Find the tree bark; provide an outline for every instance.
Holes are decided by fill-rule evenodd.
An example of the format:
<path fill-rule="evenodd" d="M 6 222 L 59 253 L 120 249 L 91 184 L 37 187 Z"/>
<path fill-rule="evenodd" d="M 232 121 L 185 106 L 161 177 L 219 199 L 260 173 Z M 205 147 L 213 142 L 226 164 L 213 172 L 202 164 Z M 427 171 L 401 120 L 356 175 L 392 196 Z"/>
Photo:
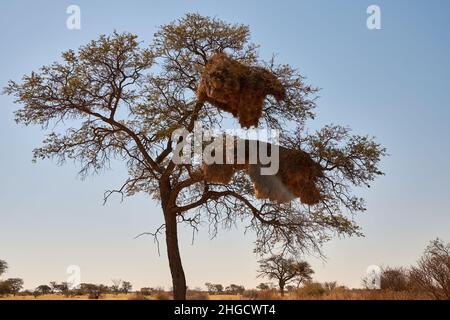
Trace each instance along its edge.
<path fill-rule="evenodd" d="M 168 209 L 164 209 L 165 224 L 166 244 L 169 263 L 172 278 L 173 290 L 173 296 L 174 300 L 186 300 L 186 281 L 179 250 L 178 239 L 177 223 L 176 218 L 176 213 Z"/>
<path fill-rule="evenodd" d="M 284 289 L 285 283 L 281 281 L 280 280 L 279 285 L 280 293 L 281 297 L 284 297 Z"/>

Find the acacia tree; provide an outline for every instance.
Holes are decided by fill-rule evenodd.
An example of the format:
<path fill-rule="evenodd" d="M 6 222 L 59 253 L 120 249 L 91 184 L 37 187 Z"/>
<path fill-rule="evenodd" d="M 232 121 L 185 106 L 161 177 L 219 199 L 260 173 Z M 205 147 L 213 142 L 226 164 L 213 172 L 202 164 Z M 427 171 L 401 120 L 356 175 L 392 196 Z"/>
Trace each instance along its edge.
<path fill-rule="evenodd" d="M 352 235 L 361 233 L 351 216 L 364 209 L 364 202 L 351 194 L 352 186 L 366 185 L 380 174 L 377 165 L 385 150 L 369 137 L 352 135 L 349 129 L 338 126 L 328 126 L 314 133 L 308 133 L 304 125 L 306 120 L 313 118 L 316 89 L 304 83 L 303 77 L 289 65 L 278 65 L 273 58 L 265 62 L 257 56 L 257 46 L 250 42 L 250 32 L 248 26 L 229 24 L 218 19 L 189 14 L 181 19 L 160 27 L 149 47 L 144 47 L 133 34 L 126 33 L 103 36 L 76 50 L 70 50 L 62 54 L 62 60 L 23 77 L 21 82 L 11 81 L 5 89 L 6 93 L 14 96 L 23 107 L 16 112 L 16 122 L 27 125 L 35 124 L 52 129 L 40 147 L 34 150 L 34 159 L 55 158 L 60 164 L 71 158 L 82 164 L 80 175 L 97 173 L 109 167 L 111 159 L 123 160 L 127 165 L 129 177 L 120 187 L 105 193 L 105 201 L 114 193 L 131 196 L 139 192 L 147 193 L 160 202 L 165 223 L 154 232 L 154 236 L 164 231 L 175 299 L 184 299 L 186 295 L 186 282 L 178 245 L 178 222 L 184 222 L 195 228 L 203 220 L 211 222 L 213 234 L 222 226 L 227 227 L 237 220 L 244 220 L 257 235 L 256 250 L 261 253 L 278 248 L 294 252 L 317 248 L 334 233 Z M 325 199 L 315 206 L 306 206 L 297 201 L 281 204 L 256 199 L 250 179 L 242 172 L 236 174 L 229 185 L 220 185 L 207 182 L 197 171 L 193 164 L 177 164 L 171 159 L 177 141 L 172 141 L 171 134 L 176 128 L 184 128 L 191 132 L 198 120 L 204 127 L 220 129 L 223 113 L 212 105 L 198 101 L 195 94 L 202 70 L 211 55 L 218 52 L 224 52 L 241 63 L 266 66 L 283 82 L 287 96 L 282 102 L 270 97 L 266 98 L 260 127 L 277 129 L 282 132 L 281 144 L 285 147 L 306 150 L 324 169 L 321 189 Z"/>
<path fill-rule="evenodd" d="M 0 259 L 0 276 L 7 271 L 8 267 L 8 265 L 6 261 Z"/>
<path fill-rule="evenodd" d="M 23 287 L 24 282 L 23 279 L 17 278 L 10 278 L 5 281 L 10 289 L 10 292 L 15 296 Z"/>
<path fill-rule="evenodd" d="M 50 286 L 46 285 L 40 285 L 35 289 L 34 294 L 35 296 L 42 295 L 46 295 L 51 293 L 52 292 L 52 288 Z"/>
<path fill-rule="evenodd" d="M 213 294 L 218 294 L 222 293 L 224 289 L 222 284 L 215 284 L 207 282 L 205 285 L 207 289 L 208 293 Z"/>
<path fill-rule="evenodd" d="M 259 261 L 260 265 L 258 273 L 258 277 L 265 277 L 271 280 L 277 280 L 281 296 L 284 296 L 284 288 L 287 284 L 291 282 L 296 281 L 298 285 L 303 282 L 311 279 L 311 276 L 314 272 L 307 261 L 297 261 L 292 258 L 285 258 L 281 255 L 275 255 L 268 258 Z"/>
<path fill-rule="evenodd" d="M 125 293 L 126 294 L 128 294 L 132 289 L 132 285 L 131 283 L 127 281 L 123 281 L 122 284 L 121 291 Z"/>
<path fill-rule="evenodd" d="M 55 281 L 51 281 L 49 284 L 49 285 L 51 289 L 51 294 L 54 294 L 57 290 L 58 292 L 58 283 Z"/>
<path fill-rule="evenodd" d="M 122 279 L 112 279 L 113 285 L 111 286 L 111 290 L 116 294 L 118 294 L 123 283 Z"/>

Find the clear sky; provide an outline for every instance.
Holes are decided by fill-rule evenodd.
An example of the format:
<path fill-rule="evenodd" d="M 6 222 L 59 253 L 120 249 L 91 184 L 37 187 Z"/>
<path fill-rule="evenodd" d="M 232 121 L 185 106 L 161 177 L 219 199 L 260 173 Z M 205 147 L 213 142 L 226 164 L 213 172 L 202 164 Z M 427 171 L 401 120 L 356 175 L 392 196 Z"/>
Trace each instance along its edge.
<path fill-rule="evenodd" d="M 204 0 L 126 1 L 0 1 L 0 86 L 58 58 L 61 51 L 79 46 L 103 34 L 116 30 L 136 33 L 145 43 L 149 43 L 156 27 L 192 12 L 250 25 L 254 42 L 261 45 L 261 56 L 267 58 L 275 51 L 279 60 L 297 66 L 311 84 L 322 88 L 314 128 L 329 123 L 348 125 L 357 133 L 373 135 L 388 148 L 390 156 L 383 160 L 382 167 L 386 175 L 376 181 L 370 190 L 357 190 L 367 199 L 368 211 L 356 218 L 365 233 L 365 238 L 335 239 L 324 246 L 327 261 L 304 257 L 313 264 L 318 281 L 334 281 L 353 287 L 359 286 L 368 266 L 373 264 L 398 266 L 414 264 L 428 241 L 436 237 L 450 241 L 450 171 L 447 164 L 450 151 L 450 1 L 405 1 L 357 0 L 351 1 L 208 1 Z M 132 239 L 139 233 L 153 230 L 163 222 L 158 204 L 143 195 L 127 199 L 122 203 L 116 198 L 102 206 L 103 191 L 119 185 L 126 176 L 123 166 L 119 164 L 110 171 L 83 181 L 76 176 L 78 168 L 74 163 L 59 167 L 50 161 L 31 164 L 31 150 L 40 143 L 44 134 L 38 127 L 18 127 L 13 120 L 13 111 L 17 109 L 10 97 L 0 95 L 0 169 L 0 259 L 8 261 L 10 268 L 7 277 L 23 277 L 27 289 L 53 280 L 65 281 L 67 265 L 80 265 L 83 282 L 111 284 L 111 279 L 121 278 L 132 282 L 136 288 L 144 286 L 170 286 L 171 281 L 163 245 L 161 257 L 151 238 Z M 257 258 L 253 253 L 254 234 L 245 234 L 242 225 L 211 240 L 205 225 L 191 246 L 191 229 L 182 229 L 181 248 L 188 285 L 192 287 L 202 286 L 206 281 L 225 284 L 236 283 L 251 287 L 262 281 L 256 278 Z M 366 9 L 372 3 L 381 7 L 382 30 L 368 30 Z M 81 7 L 81 30 L 68 30 L 66 9 L 72 3 Z"/>

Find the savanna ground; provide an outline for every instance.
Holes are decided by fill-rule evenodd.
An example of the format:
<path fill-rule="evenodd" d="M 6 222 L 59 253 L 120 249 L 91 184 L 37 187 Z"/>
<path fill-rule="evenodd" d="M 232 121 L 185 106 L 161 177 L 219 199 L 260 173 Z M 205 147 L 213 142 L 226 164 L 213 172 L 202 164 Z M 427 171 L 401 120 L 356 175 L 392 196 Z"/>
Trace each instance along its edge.
<path fill-rule="evenodd" d="M 188 294 L 188 299 L 193 300 L 428 300 L 433 298 L 425 293 L 417 292 L 417 293 L 405 291 L 379 290 L 337 288 L 333 290 L 325 292 L 302 288 L 296 291 L 286 293 L 282 298 L 279 293 L 273 290 L 258 291 L 254 290 L 249 290 L 241 294 L 209 294 L 205 292 L 192 292 Z M 153 295 L 143 295 L 139 293 L 119 294 L 106 294 L 101 296 L 98 300 L 171 300 L 171 294 L 167 292 L 163 292 Z M 11 295 L 0 296 L 0 300 L 88 300 L 92 299 L 88 295 L 72 296 L 65 296 L 61 294 L 52 294 L 37 296 L 20 294 L 15 296 Z"/>

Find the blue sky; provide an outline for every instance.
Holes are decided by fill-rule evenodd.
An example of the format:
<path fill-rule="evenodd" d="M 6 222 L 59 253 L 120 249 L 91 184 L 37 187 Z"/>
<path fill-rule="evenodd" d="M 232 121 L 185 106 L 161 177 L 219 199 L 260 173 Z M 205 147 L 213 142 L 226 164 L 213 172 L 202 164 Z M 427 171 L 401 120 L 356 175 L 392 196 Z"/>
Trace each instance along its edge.
<path fill-rule="evenodd" d="M 420 1 L 364 1 L 134 1 L 120 2 L 74 1 L 0 1 L 0 86 L 58 58 L 61 51 L 79 46 L 103 34 L 116 30 L 136 33 L 145 43 L 149 43 L 157 27 L 193 11 L 250 26 L 253 41 L 261 45 L 260 55 L 266 58 L 277 52 L 279 61 L 299 68 L 311 84 L 322 88 L 315 121 L 310 126 L 316 128 L 328 123 L 348 125 L 357 133 L 373 135 L 388 148 L 390 156 L 383 160 L 382 167 L 386 175 L 376 181 L 370 190 L 357 190 L 367 199 L 368 211 L 356 217 L 365 234 L 364 238 L 336 239 L 324 246 L 327 261 L 306 257 L 312 263 L 319 281 L 336 281 L 349 286 L 359 286 L 368 265 L 409 265 L 414 263 L 429 240 L 439 237 L 450 242 L 450 218 L 448 202 L 450 191 L 450 171 L 447 164 L 450 151 L 450 32 L 450 2 L 444 0 Z M 138 288 L 144 286 L 171 286 L 166 256 L 159 256 L 151 238 L 132 239 L 139 233 L 153 230 L 163 221 L 157 204 L 144 195 L 124 200 L 114 199 L 103 207 L 102 198 L 104 190 L 119 185 L 126 176 L 120 163 L 104 174 L 81 181 L 77 176 L 77 166 L 70 163 L 60 168 L 50 161 L 31 164 L 31 150 L 40 143 L 44 134 L 39 128 L 17 126 L 13 120 L 13 111 L 17 109 L 10 97 L 0 95 L 0 163 L 1 171 L 0 194 L 0 258 L 9 261 L 10 269 L 6 276 L 22 276 L 28 289 L 53 280 L 65 281 L 67 265 L 81 266 L 82 282 L 111 283 L 111 279 L 121 278 L 130 281 Z M 211 241 L 205 225 L 192 247 L 190 229 L 182 230 L 182 254 L 189 287 L 203 286 L 204 282 L 237 283 L 252 287 L 261 281 L 255 278 L 258 258 L 252 252 L 254 235 L 244 234 L 242 226 L 222 233 Z M 369 31 L 366 26 L 366 9 L 372 3 L 381 7 L 382 29 Z M 66 9 L 72 3 L 81 7 L 81 30 L 68 30 Z"/>

